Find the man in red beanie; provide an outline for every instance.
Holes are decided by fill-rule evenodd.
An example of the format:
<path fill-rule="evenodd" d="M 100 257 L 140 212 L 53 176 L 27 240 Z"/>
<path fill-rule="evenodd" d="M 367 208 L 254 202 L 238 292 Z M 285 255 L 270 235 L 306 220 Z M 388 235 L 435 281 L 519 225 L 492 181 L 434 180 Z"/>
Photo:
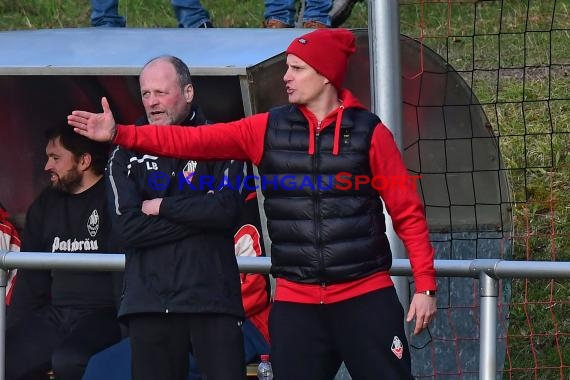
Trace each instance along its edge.
<path fill-rule="evenodd" d="M 281 380 L 298 379 L 333 379 L 343 360 L 353 379 L 412 379 L 409 351 L 404 331 L 403 312 L 390 277 L 391 253 L 386 235 L 382 199 L 392 219 L 395 230 L 406 246 L 411 260 L 416 289 L 406 320 L 415 322 L 414 333 L 418 334 L 434 319 L 436 310 L 436 288 L 433 254 L 423 207 L 414 187 L 401 183 L 397 186 L 374 186 L 373 179 L 407 178 L 407 170 L 391 134 L 377 116 L 367 111 L 347 89 L 342 88 L 349 56 L 355 51 L 354 35 L 345 29 L 319 29 L 294 40 L 287 50 L 287 71 L 283 77 L 289 104 L 233 122 L 216 124 L 201 128 L 116 126 L 106 98 L 102 99 L 103 114 L 75 110 L 67 119 L 77 132 L 90 138 L 156 154 L 196 159 L 230 159 L 249 160 L 258 166 L 265 200 L 264 204 L 271 241 L 272 274 L 276 277 L 275 302 L 270 315 L 271 358 L 276 378 Z"/>

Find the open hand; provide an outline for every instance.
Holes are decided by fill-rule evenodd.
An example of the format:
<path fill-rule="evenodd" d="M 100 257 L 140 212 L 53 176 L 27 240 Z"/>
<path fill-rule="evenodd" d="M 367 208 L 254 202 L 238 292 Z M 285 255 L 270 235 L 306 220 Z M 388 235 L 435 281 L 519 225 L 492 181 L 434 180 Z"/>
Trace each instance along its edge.
<path fill-rule="evenodd" d="M 103 142 L 111 142 L 114 138 L 116 134 L 116 126 L 114 118 L 109 106 L 108 100 L 104 96 L 101 100 L 101 102 L 103 113 L 94 113 L 86 111 L 76 110 L 72 111 L 72 114 L 67 116 L 68 124 L 73 127 L 75 132 L 92 140 Z"/>
<path fill-rule="evenodd" d="M 415 318 L 416 320 L 413 334 L 416 335 L 425 329 L 434 318 L 436 313 L 436 298 L 434 297 L 419 293 L 415 293 L 413 297 L 406 320 L 407 322 L 411 322 Z"/>

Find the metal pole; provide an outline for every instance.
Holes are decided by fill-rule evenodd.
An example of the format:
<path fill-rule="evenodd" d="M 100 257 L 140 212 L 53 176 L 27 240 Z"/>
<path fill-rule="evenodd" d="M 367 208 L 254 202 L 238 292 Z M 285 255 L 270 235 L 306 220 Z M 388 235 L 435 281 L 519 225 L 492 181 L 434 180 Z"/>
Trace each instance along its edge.
<path fill-rule="evenodd" d="M 437 277 L 465 277 L 480 278 L 480 349 L 479 378 L 483 380 L 491 380 L 495 378 L 497 369 L 496 354 L 498 299 L 498 278 L 570 278 L 570 262 L 520 262 L 495 259 L 477 259 L 473 260 L 435 260 L 435 266 Z M 124 269 L 125 260 L 123 254 L 95 254 L 75 253 L 65 254 L 30 252 L 12 252 L 0 251 L 0 380 L 5 380 L 5 289 L 7 282 L 7 269 L 13 268 L 36 269 L 78 269 L 102 271 L 119 271 Z M 248 257 L 237 257 L 238 265 L 242 273 L 268 273 L 271 266 L 270 258 Z M 411 274 L 410 262 L 405 259 L 395 259 L 390 273 L 393 276 L 407 276 Z"/>
<path fill-rule="evenodd" d="M 5 340 L 6 318 L 6 289 L 8 277 L 8 271 L 4 269 L 0 269 L 0 380 L 5 380 Z"/>
<path fill-rule="evenodd" d="M 555 278 L 570 279 L 570 262 L 556 262 L 536 261 L 530 262 L 510 261 L 495 259 L 455 260 L 435 260 L 434 266 L 438 277 L 463 277 L 480 278 L 480 272 L 490 273 L 495 278 Z M 12 252 L 0 251 L 0 269 L 10 269 L 14 268 L 31 269 L 91 270 L 96 271 L 123 271 L 125 263 L 124 254 L 108 253 L 66 253 L 66 254 L 42 252 Z M 241 273 L 269 273 L 271 262 L 269 257 L 236 257 Z M 391 276 L 408 276 L 412 274 L 409 259 L 394 259 L 390 271 Z"/>
<path fill-rule="evenodd" d="M 369 18 L 369 34 L 370 66 L 372 111 L 377 114 L 392 133 L 398 147 L 402 150 L 402 125 L 403 127 L 400 52 L 399 2 L 392 0 L 368 0 Z M 407 258 L 405 247 L 394 231 L 391 218 L 385 211 L 386 223 L 386 232 L 394 258 Z M 407 315 L 409 301 L 409 293 L 408 282 L 406 278 L 393 278 L 398 296 Z"/>
<path fill-rule="evenodd" d="M 497 324 L 498 298 L 498 279 L 492 277 L 484 272 L 480 272 L 480 341 L 479 380 L 493 380 L 496 375 L 496 352 L 497 348 L 496 343 L 497 335 L 496 328 Z"/>
<path fill-rule="evenodd" d="M 403 123 L 402 110 L 401 68 L 400 55 L 399 2 L 391 0 L 369 0 L 369 45 L 370 50 L 372 91 L 371 96 L 372 109 L 382 120 L 386 126 L 390 129 L 399 148 L 402 149 L 402 127 Z"/>

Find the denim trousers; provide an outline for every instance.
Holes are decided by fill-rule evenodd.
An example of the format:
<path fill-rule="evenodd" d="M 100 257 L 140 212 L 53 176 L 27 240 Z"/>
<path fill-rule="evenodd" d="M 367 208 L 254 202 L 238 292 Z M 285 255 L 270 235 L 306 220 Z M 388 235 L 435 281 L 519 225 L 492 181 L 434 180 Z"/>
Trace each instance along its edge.
<path fill-rule="evenodd" d="M 205 23 L 210 21 L 209 13 L 202 7 L 199 0 L 170 0 L 176 17 L 178 21 L 178 26 L 188 28 L 197 27 Z M 92 0 L 91 25 L 97 27 L 125 27 L 126 21 L 124 17 L 118 14 L 118 0 Z"/>
<path fill-rule="evenodd" d="M 295 26 L 296 0 L 265 0 L 264 5 L 265 3 L 264 20 L 274 19 L 280 21 L 290 26 Z M 305 2 L 304 11 L 300 21 L 316 21 L 329 26 L 331 25 L 331 20 L 329 13 L 332 7 L 332 0 L 299 0 Z"/>

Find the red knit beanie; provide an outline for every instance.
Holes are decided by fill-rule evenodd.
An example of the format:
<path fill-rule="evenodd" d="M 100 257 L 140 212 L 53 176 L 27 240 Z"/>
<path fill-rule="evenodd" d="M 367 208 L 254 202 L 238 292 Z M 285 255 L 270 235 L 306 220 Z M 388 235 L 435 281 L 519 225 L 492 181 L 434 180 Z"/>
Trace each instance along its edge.
<path fill-rule="evenodd" d="M 307 63 L 319 73 L 328 79 L 337 89 L 341 89 L 347 69 L 348 59 L 351 54 L 355 52 L 355 38 L 352 32 L 346 29 L 326 29 L 324 28 L 313 31 L 295 39 L 287 48 L 286 53 L 295 55 Z"/>

